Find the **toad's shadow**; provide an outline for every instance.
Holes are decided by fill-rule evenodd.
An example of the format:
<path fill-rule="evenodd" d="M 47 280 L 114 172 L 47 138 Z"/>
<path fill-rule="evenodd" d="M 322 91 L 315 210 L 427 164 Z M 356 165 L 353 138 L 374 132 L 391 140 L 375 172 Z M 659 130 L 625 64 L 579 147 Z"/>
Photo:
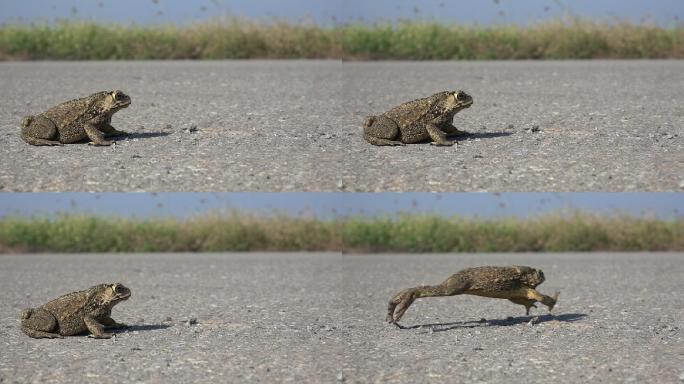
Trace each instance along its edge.
<path fill-rule="evenodd" d="M 481 139 L 488 139 L 501 137 L 505 137 L 513 135 L 513 132 L 474 132 L 476 133 L 469 132 L 465 133 L 465 134 L 457 136 L 447 136 L 447 139 L 458 142 L 470 140 Z M 420 142 L 420 144 L 431 144 L 433 140 L 429 139 Z"/>
<path fill-rule="evenodd" d="M 514 132 L 487 132 L 473 133 L 469 132 L 468 134 L 461 136 L 456 137 L 457 140 L 476 139 L 485 139 L 503 137 L 511 136 Z"/>
<path fill-rule="evenodd" d="M 145 325 L 130 325 L 124 328 L 111 330 L 113 331 L 111 332 L 118 333 L 139 332 L 148 331 L 163 330 L 171 327 L 170 325 L 160 324 L 149 324 Z"/>
<path fill-rule="evenodd" d="M 497 326 L 510 326 L 528 323 L 536 318 L 535 323 L 537 324 L 551 321 L 568 322 L 573 322 L 582 320 L 589 315 L 578 313 L 570 313 L 556 316 L 549 314 L 537 316 L 531 316 L 509 317 L 505 319 L 500 319 L 488 320 L 484 319 L 477 321 L 471 321 L 447 323 L 441 323 L 425 324 L 409 326 L 403 326 L 396 324 L 400 329 L 417 329 L 424 328 L 428 329 L 432 332 L 442 332 L 460 328 L 471 328 Z"/>
<path fill-rule="evenodd" d="M 127 136 L 123 136 L 107 137 L 110 139 L 117 141 L 123 141 L 129 139 L 144 139 L 169 136 L 172 132 L 164 132 L 160 131 L 158 132 L 129 132 Z"/>

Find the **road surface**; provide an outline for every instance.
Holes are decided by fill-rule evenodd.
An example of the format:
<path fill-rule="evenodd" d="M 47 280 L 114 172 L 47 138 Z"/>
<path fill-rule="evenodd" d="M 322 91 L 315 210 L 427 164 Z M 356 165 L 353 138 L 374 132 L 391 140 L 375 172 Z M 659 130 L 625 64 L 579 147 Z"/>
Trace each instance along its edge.
<path fill-rule="evenodd" d="M 249 382 L 390 382 L 394 383 L 515 382 L 677 383 L 684 380 L 684 344 L 682 339 L 684 262 L 683 253 L 655 254 L 562 254 L 360 255 L 271 253 L 267 254 L 192 254 L 0 255 L 0 354 L 0 382 L 102 383 Z M 401 330 L 384 322 L 388 298 L 401 289 L 422 284 L 435 284 L 464 267 L 487 264 L 536 266 L 543 269 L 548 280 L 538 288 L 543 293 L 562 292 L 552 316 L 539 308 L 539 323 L 533 326 L 521 307 L 507 301 L 467 296 L 420 299 L 409 309 L 402 322 L 408 329 Z M 112 317 L 131 326 L 109 341 L 79 336 L 56 340 L 33 340 L 19 331 L 19 312 L 23 307 L 39 305 L 58 295 L 99 283 L 120 281 L 132 289 L 132 298 L 114 308 Z"/>
<path fill-rule="evenodd" d="M 388 62 L 354 63 L 331 61 L 34 62 L 0 63 L 0 148 L 0 191 L 484 191 L 681 191 L 684 187 L 684 105 L 681 91 L 684 84 L 684 61 L 643 61 L 455 62 Z M 59 147 L 30 147 L 20 139 L 18 125 L 24 115 L 39 113 L 57 103 L 97 91 L 121 89 L 132 96 L 132 106 L 114 115 L 114 126 L 132 132 L 132 136 L 108 148 L 79 145 Z M 398 104 L 443 90 L 459 88 L 473 95 L 475 104 L 455 117 L 455 125 L 474 134 L 456 147 L 437 147 L 425 144 L 396 147 L 374 147 L 363 141 L 361 125 L 366 114 L 378 114 Z"/>

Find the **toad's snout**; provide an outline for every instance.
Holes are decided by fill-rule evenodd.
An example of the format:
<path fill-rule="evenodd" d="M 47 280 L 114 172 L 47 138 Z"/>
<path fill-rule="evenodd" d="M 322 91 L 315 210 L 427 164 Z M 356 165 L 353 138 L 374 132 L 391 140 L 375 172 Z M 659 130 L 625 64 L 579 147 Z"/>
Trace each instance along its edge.
<path fill-rule="evenodd" d="M 465 92 L 463 91 L 458 91 L 456 94 L 456 101 L 464 107 L 468 107 L 472 105 L 473 103 L 473 98 Z"/>

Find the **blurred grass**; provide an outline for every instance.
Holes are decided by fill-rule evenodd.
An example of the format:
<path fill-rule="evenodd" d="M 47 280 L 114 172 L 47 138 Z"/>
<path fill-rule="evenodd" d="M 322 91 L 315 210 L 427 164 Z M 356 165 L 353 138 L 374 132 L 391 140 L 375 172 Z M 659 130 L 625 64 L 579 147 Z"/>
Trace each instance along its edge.
<path fill-rule="evenodd" d="M 141 219 L 73 215 L 63 215 L 53 218 L 28 218 L 10 217 L 0 220 L 0 252 L 197 252 L 246 251 L 341 251 L 354 253 L 369 252 L 547 252 L 574 251 L 684 251 L 684 220 L 669 221 L 625 216 L 601 217 L 583 213 L 576 213 L 568 216 L 558 214 L 526 219 L 467 219 L 456 217 L 448 218 L 426 215 L 407 215 L 394 218 L 368 218 L 356 217 L 334 220 L 325 220 L 285 217 L 258 217 L 242 214 L 233 214 L 226 216 L 205 216 L 182 220 L 165 218 Z"/>
<path fill-rule="evenodd" d="M 326 28 L 313 25 L 298 25 L 285 22 L 263 23 L 240 19 L 230 19 L 226 21 L 211 21 L 185 26 L 128 26 L 85 22 L 65 21 L 50 25 L 0 25 L 0 60 L 40 60 L 47 59 L 70 60 L 215 59 L 312 59 L 317 58 L 359 60 L 464 60 L 496 59 L 580 59 L 603 58 L 623 59 L 684 58 L 684 27 L 671 28 L 625 23 L 606 24 L 576 19 L 568 21 L 557 20 L 529 26 L 500 26 L 448 25 L 431 22 L 402 22 L 391 24 L 352 24 Z"/>

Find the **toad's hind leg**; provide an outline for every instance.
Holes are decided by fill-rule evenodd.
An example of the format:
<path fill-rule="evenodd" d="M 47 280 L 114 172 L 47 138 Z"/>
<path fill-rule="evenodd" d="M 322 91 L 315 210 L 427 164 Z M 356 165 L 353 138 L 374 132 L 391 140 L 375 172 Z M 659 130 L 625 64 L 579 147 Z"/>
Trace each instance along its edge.
<path fill-rule="evenodd" d="M 21 330 L 27 335 L 34 338 L 63 338 L 60 334 L 54 332 L 57 327 L 57 322 L 53 315 L 44 309 L 38 308 L 35 309 L 32 308 L 22 311 L 21 318 Z"/>
<path fill-rule="evenodd" d="M 457 275 L 453 275 L 441 284 L 433 286 L 420 286 L 406 289 L 398 293 L 389 301 L 386 321 L 396 324 L 402 317 L 411 304 L 418 298 L 445 296 L 451 296 L 466 293 L 469 285 L 466 281 Z"/>
<path fill-rule="evenodd" d="M 394 121 L 384 116 L 368 116 L 364 122 L 364 139 L 371 144 L 379 146 L 390 145 L 405 145 L 401 142 L 394 139 L 399 138 L 399 128 Z"/>
<path fill-rule="evenodd" d="M 22 121 L 21 128 L 21 136 L 23 140 L 29 144 L 39 146 L 62 145 L 59 141 L 53 139 L 57 137 L 57 127 L 53 122 L 44 116 L 39 115 L 37 116 L 28 116 Z"/>

